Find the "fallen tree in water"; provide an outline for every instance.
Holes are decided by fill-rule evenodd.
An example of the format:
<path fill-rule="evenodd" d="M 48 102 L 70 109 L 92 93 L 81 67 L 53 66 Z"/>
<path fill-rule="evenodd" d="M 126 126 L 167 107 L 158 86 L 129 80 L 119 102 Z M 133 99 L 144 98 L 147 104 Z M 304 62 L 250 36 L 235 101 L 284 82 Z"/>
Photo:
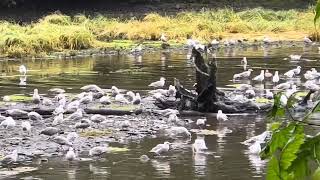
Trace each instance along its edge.
<path fill-rule="evenodd" d="M 168 100 L 164 100 L 158 99 L 157 104 L 160 108 L 165 108 L 177 106 L 179 110 L 190 110 L 202 112 L 211 112 L 215 113 L 219 110 L 228 113 L 236 113 L 252 111 L 265 111 L 271 108 L 271 103 L 257 103 L 250 100 L 242 102 L 236 100 L 232 100 L 228 95 L 232 96 L 231 93 L 221 91 L 217 89 L 216 81 L 216 77 L 217 67 L 215 58 L 209 59 L 207 63 L 205 61 L 202 55 L 197 49 L 193 48 L 192 51 L 192 57 L 194 61 L 196 80 L 195 91 L 191 91 L 183 87 L 178 79 L 175 79 L 175 86 L 177 90 L 177 94 L 176 96 L 179 100 L 176 102 Z"/>

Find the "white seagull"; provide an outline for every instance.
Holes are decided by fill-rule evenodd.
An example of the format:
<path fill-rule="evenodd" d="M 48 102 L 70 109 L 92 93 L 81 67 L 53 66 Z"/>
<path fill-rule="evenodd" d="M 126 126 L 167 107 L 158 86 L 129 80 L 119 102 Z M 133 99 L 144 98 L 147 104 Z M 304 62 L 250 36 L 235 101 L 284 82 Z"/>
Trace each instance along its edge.
<path fill-rule="evenodd" d="M 264 70 L 261 70 L 261 71 L 260 75 L 257 76 L 252 79 L 255 81 L 257 81 L 262 82 L 264 79 Z"/>
<path fill-rule="evenodd" d="M 26 75 L 27 71 L 27 70 L 26 66 L 22 65 L 19 66 L 19 71 L 21 75 Z"/>
<path fill-rule="evenodd" d="M 218 110 L 217 116 L 217 120 L 221 121 L 225 121 L 229 119 L 228 118 L 227 115 L 222 112 L 222 110 Z"/>
<path fill-rule="evenodd" d="M 169 151 L 170 145 L 170 143 L 166 141 L 167 142 L 162 143 L 164 144 L 159 144 L 150 150 L 149 152 L 152 152 L 156 154 L 156 155 L 160 155 Z"/>
<path fill-rule="evenodd" d="M 165 78 L 163 77 L 161 77 L 159 81 L 153 82 L 147 86 L 152 87 L 153 87 L 157 88 L 162 87 L 165 85 Z"/>

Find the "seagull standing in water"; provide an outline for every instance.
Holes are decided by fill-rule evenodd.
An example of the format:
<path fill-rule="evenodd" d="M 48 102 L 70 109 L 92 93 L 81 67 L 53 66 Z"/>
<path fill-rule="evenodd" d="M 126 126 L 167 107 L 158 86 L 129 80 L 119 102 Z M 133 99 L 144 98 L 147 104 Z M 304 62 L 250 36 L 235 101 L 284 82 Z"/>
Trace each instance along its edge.
<path fill-rule="evenodd" d="M 218 110 L 217 116 L 217 120 L 221 121 L 225 121 L 229 119 L 228 118 L 227 115 L 222 112 L 222 110 Z"/>
<path fill-rule="evenodd" d="M 304 43 L 307 44 L 311 44 L 312 42 L 312 40 L 306 36 L 303 38 Z"/>
<path fill-rule="evenodd" d="M 264 76 L 264 70 L 261 70 L 261 71 L 260 75 L 257 76 L 252 79 L 255 81 L 257 81 L 262 82 L 264 79 L 265 74 Z"/>
<path fill-rule="evenodd" d="M 193 145 L 192 144 L 192 148 L 194 155 L 195 153 L 199 153 L 203 152 L 203 151 L 208 149 L 205 142 L 204 137 L 203 135 L 197 135 L 197 137 Z"/>
<path fill-rule="evenodd" d="M 165 84 L 165 78 L 163 77 L 161 77 L 159 81 L 153 82 L 147 86 L 151 87 L 160 88 L 164 86 Z"/>
<path fill-rule="evenodd" d="M 169 151 L 170 145 L 170 143 L 166 141 L 167 142 L 162 143 L 164 144 L 159 144 L 150 150 L 149 152 L 152 152 L 156 154 L 156 155 L 160 155 Z"/>
<path fill-rule="evenodd" d="M 279 76 L 278 72 L 279 73 L 278 71 L 275 71 L 275 73 L 272 79 L 273 84 L 274 83 L 278 83 L 280 79 Z"/>
<path fill-rule="evenodd" d="M 76 159 L 76 155 L 73 148 L 71 147 L 69 147 L 69 149 L 66 155 L 67 156 L 65 156 L 68 161 L 72 161 Z"/>
<path fill-rule="evenodd" d="M 26 66 L 22 65 L 20 65 L 19 68 L 19 72 L 20 74 L 25 76 L 27 72 L 27 70 Z"/>
<path fill-rule="evenodd" d="M 243 57 L 242 61 L 241 59 L 241 64 L 243 64 L 243 68 L 245 72 L 247 65 L 247 58 L 245 57 Z"/>

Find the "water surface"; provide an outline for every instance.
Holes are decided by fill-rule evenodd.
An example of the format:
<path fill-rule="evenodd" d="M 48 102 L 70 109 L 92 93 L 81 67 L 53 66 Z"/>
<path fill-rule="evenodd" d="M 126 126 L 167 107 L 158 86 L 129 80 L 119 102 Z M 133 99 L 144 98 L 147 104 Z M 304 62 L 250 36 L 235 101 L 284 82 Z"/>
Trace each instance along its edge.
<path fill-rule="evenodd" d="M 264 131 L 266 127 L 264 115 L 253 114 L 249 116 L 231 116 L 229 121 L 218 123 L 214 117 L 207 117 L 209 125 L 208 129 L 220 131 L 218 135 L 205 136 L 205 140 L 209 149 L 205 154 L 192 155 L 191 145 L 197 137 L 194 133 L 191 141 L 175 141 L 165 138 L 147 138 L 139 142 L 131 142 L 127 144 L 113 144 L 114 146 L 125 147 L 131 150 L 127 152 L 107 154 L 105 158 L 98 161 L 78 162 L 69 163 L 60 159 L 52 159 L 48 162 L 40 165 L 39 170 L 14 177 L 12 179 L 20 178 L 57 179 L 117 179 L 121 180 L 130 179 L 182 179 L 186 180 L 197 179 L 264 179 L 265 169 L 265 162 L 260 160 L 257 156 L 248 154 L 248 149 L 241 142 Z M 187 59 L 187 51 L 183 50 L 171 52 L 159 51 L 146 53 L 141 56 L 124 55 L 118 56 L 94 57 L 67 59 L 37 60 L 5 61 L 0 62 L 1 75 L 0 80 L 0 95 L 15 94 L 31 94 L 34 88 L 38 88 L 40 93 L 45 94 L 48 89 L 55 87 L 65 88 L 69 92 L 80 92 L 79 88 L 84 85 L 91 84 L 96 84 L 104 88 L 109 88 L 113 85 L 126 89 L 137 91 L 144 91 L 150 89 L 146 86 L 151 82 L 157 80 L 162 76 L 167 79 L 167 85 L 172 84 L 174 78 L 178 78 L 186 88 L 191 88 L 194 83 L 194 69 L 191 61 Z M 293 47 L 273 48 L 252 47 L 248 48 L 235 48 L 216 52 L 218 59 L 217 85 L 222 88 L 231 83 L 232 74 L 242 72 L 240 61 L 244 55 L 248 58 L 248 63 L 256 75 L 260 73 L 260 69 L 278 70 L 282 73 L 298 65 L 302 66 L 303 72 L 313 67 L 319 66 L 318 60 L 320 56 L 316 47 Z M 153 158 L 147 163 L 140 162 L 139 157 L 149 151 L 155 145 L 166 140 L 174 143 L 174 148 L 166 156 Z M 25 64 L 29 70 L 26 85 L 19 85 L 20 80 L 17 71 L 19 64 Z M 291 54 L 302 54 L 304 59 L 299 61 L 283 60 Z M 198 117 L 184 117 L 195 121 Z M 198 128 L 192 125 L 189 129 Z"/>

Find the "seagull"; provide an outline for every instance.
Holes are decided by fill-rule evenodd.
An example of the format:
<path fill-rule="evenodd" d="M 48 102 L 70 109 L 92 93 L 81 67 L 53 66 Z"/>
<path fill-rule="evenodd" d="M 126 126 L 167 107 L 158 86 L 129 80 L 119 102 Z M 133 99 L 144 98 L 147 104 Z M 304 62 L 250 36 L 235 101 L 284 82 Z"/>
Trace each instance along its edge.
<path fill-rule="evenodd" d="M 304 43 L 307 44 L 311 44 L 312 42 L 312 40 L 306 36 L 303 38 Z"/>
<path fill-rule="evenodd" d="M 129 97 L 129 101 L 131 101 L 132 102 L 135 97 L 135 94 L 131 91 L 129 91 L 125 94 Z"/>
<path fill-rule="evenodd" d="M 271 44 L 272 42 L 273 41 L 269 38 L 265 36 L 263 39 L 263 43 L 266 44 Z"/>
<path fill-rule="evenodd" d="M 115 86 L 112 86 L 111 89 L 111 96 L 114 97 L 119 94 L 120 94 L 120 93 L 119 89 Z"/>
<path fill-rule="evenodd" d="M 188 38 L 187 41 L 187 46 L 190 48 L 195 47 L 198 43 L 199 45 L 199 41 L 197 40 L 191 39 L 193 38 Z"/>
<path fill-rule="evenodd" d="M 100 103 L 104 105 L 108 105 L 111 104 L 111 101 L 108 95 L 106 96 L 102 96 L 99 100 Z"/>
<path fill-rule="evenodd" d="M 11 116 L 24 116 L 28 114 L 28 112 L 18 109 L 10 109 L 6 110 L 6 113 Z"/>
<path fill-rule="evenodd" d="M 66 118 L 66 120 L 70 120 L 75 121 L 80 120 L 83 116 L 83 110 L 79 108 L 78 108 L 76 112 L 73 113 Z"/>
<path fill-rule="evenodd" d="M 90 91 L 88 95 L 84 97 L 79 100 L 80 104 L 83 103 L 81 104 L 86 104 L 86 105 L 93 101 L 93 93 Z"/>
<path fill-rule="evenodd" d="M 290 70 L 285 73 L 283 74 L 288 78 L 292 78 L 295 74 L 293 70 Z"/>
<path fill-rule="evenodd" d="M 75 126 L 76 129 L 85 129 L 90 127 L 91 121 L 87 120 L 89 119 L 83 119 L 85 120 L 81 120 L 81 122 L 76 123 Z"/>
<path fill-rule="evenodd" d="M 154 82 L 148 85 L 149 87 L 153 87 L 157 88 L 162 87 L 165 85 L 165 78 L 163 77 L 161 77 L 159 81 Z"/>
<path fill-rule="evenodd" d="M 291 60 L 296 61 L 296 60 L 300 60 L 302 56 L 300 55 L 291 55 L 289 56 Z"/>
<path fill-rule="evenodd" d="M 249 147 L 249 153 L 251 154 L 255 154 L 259 155 L 259 154 L 261 151 L 261 142 L 257 141 L 255 142 L 250 146 Z"/>
<path fill-rule="evenodd" d="M 52 106 L 53 104 L 53 103 L 49 98 L 45 98 L 45 96 L 42 101 L 42 104 L 46 106 Z"/>
<path fill-rule="evenodd" d="M 141 102 L 141 98 L 139 93 L 136 93 L 136 94 L 132 102 L 134 105 L 139 105 Z"/>
<path fill-rule="evenodd" d="M 99 92 L 104 94 L 104 92 L 99 86 L 92 84 L 91 85 L 87 85 L 80 88 L 80 89 L 85 91 L 88 92 Z"/>
<path fill-rule="evenodd" d="M 289 97 L 296 92 L 297 92 L 296 86 L 294 83 L 291 87 L 291 89 L 287 89 L 285 93 L 286 96 Z"/>
<path fill-rule="evenodd" d="M 70 132 L 72 133 L 68 133 L 67 138 L 68 142 L 73 143 L 74 143 L 74 141 L 80 136 L 75 132 Z"/>
<path fill-rule="evenodd" d="M 27 84 L 27 76 L 20 76 L 19 81 L 20 79 L 19 84 L 21 86 L 26 86 Z"/>
<path fill-rule="evenodd" d="M 20 74 L 25 76 L 27 72 L 27 70 L 26 66 L 22 65 L 21 66 L 20 64 L 19 69 Z"/>
<path fill-rule="evenodd" d="M 29 119 L 35 121 L 39 121 L 43 119 L 41 115 L 38 113 L 33 111 L 33 112 L 28 113 L 28 115 Z"/>
<path fill-rule="evenodd" d="M 271 135 L 270 132 L 271 131 L 264 131 L 264 132 L 256 136 L 254 136 L 248 139 L 241 143 L 247 145 L 253 144 L 252 143 L 257 141 L 260 142 L 264 142 L 267 137 Z"/>
<path fill-rule="evenodd" d="M 247 58 L 245 57 L 243 57 L 242 61 L 241 59 L 241 64 L 243 64 L 244 71 L 245 69 L 246 71 L 247 63 Z"/>
<path fill-rule="evenodd" d="M 249 146 L 249 153 L 252 154 L 259 154 L 261 151 L 261 145 L 259 144 L 264 143 L 265 139 L 269 136 L 270 136 L 270 131 L 264 131 L 264 132 L 256 136 L 250 138 L 243 142 L 241 143 L 244 144 L 248 146 Z"/>
<path fill-rule="evenodd" d="M 299 75 L 301 71 L 301 66 L 297 66 L 296 68 L 291 71 L 293 71 L 295 75 Z"/>
<path fill-rule="evenodd" d="M 303 86 L 307 89 L 309 90 L 316 91 L 320 89 L 320 87 L 312 81 L 306 81 Z"/>
<path fill-rule="evenodd" d="M 16 125 L 16 124 L 15 120 L 11 117 L 6 117 L 6 119 L 0 123 L 0 126 L 2 126 L 6 128 L 6 129 L 15 127 Z"/>
<path fill-rule="evenodd" d="M 71 102 L 67 105 L 66 110 L 69 111 L 73 111 L 77 109 L 79 109 L 80 104 L 80 100 L 75 100 Z"/>
<path fill-rule="evenodd" d="M 272 73 L 270 73 L 268 69 L 266 70 L 265 71 L 265 77 L 267 78 L 271 78 L 273 76 Z"/>
<path fill-rule="evenodd" d="M 51 127 L 47 127 L 41 131 L 40 134 L 43 134 L 48 136 L 52 136 L 60 132 L 62 132 L 57 128 Z"/>
<path fill-rule="evenodd" d="M 40 104 L 41 101 L 40 96 L 38 93 L 38 89 L 34 89 L 34 92 L 32 97 L 33 103 L 38 104 Z"/>
<path fill-rule="evenodd" d="M 58 114 L 57 116 L 55 116 L 53 121 L 52 124 L 54 126 L 59 125 L 57 124 L 62 124 L 64 120 L 63 115 L 63 113 Z"/>
<path fill-rule="evenodd" d="M 168 40 L 164 33 L 162 33 L 160 39 L 162 42 L 167 42 Z"/>
<path fill-rule="evenodd" d="M 211 45 L 214 46 L 218 46 L 220 42 L 218 40 L 214 39 L 211 41 Z"/>
<path fill-rule="evenodd" d="M 191 138 L 191 134 L 186 128 L 181 126 L 182 127 L 178 126 L 174 126 L 172 127 L 168 130 L 169 134 L 169 136 L 173 138 L 182 137 L 186 137 Z"/>
<path fill-rule="evenodd" d="M 60 88 L 52 88 L 47 91 L 58 94 L 62 94 L 65 93 L 65 90 Z"/>
<path fill-rule="evenodd" d="M 9 165 L 18 161 L 18 157 L 19 158 L 17 150 L 16 149 L 14 150 L 9 154 L 5 156 L 5 157 L 1 159 L 1 164 Z"/>
<path fill-rule="evenodd" d="M 156 155 L 160 155 L 169 151 L 170 145 L 170 143 L 166 141 L 167 142 L 162 143 L 164 144 L 159 144 L 150 150 L 149 152 L 152 152 L 156 154 Z"/>
<path fill-rule="evenodd" d="M 62 136 L 57 136 L 53 138 L 52 141 L 62 146 L 64 145 L 69 146 L 73 145 L 68 141 L 68 139 Z"/>
<path fill-rule="evenodd" d="M 138 53 L 142 52 L 143 48 L 143 46 L 144 45 L 140 44 L 139 45 L 132 49 L 131 52 L 132 53 Z"/>
<path fill-rule="evenodd" d="M 276 88 L 277 89 L 285 90 L 290 88 L 291 87 L 291 83 L 287 82 L 286 83 L 282 83 L 277 85 Z"/>
<path fill-rule="evenodd" d="M 229 119 L 228 118 L 227 115 L 222 112 L 222 110 L 218 110 L 217 116 L 217 120 L 221 121 L 225 121 Z"/>
<path fill-rule="evenodd" d="M 274 83 L 278 83 L 280 79 L 279 76 L 278 71 L 275 71 L 275 73 L 272 79 L 273 84 Z"/>
<path fill-rule="evenodd" d="M 240 86 L 236 88 L 236 90 L 241 91 L 245 91 L 249 89 L 250 89 L 254 88 L 250 85 L 248 84 L 240 84 Z"/>
<path fill-rule="evenodd" d="M 106 117 L 99 114 L 94 114 L 96 115 L 91 116 L 90 120 L 95 123 L 102 123 L 100 122 L 104 121 L 108 119 Z"/>
<path fill-rule="evenodd" d="M 3 96 L 3 101 L 6 102 L 10 102 L 11 100 L 10 96 Z"/>
<path fill-rule="evenodd" d="M 69 147 L 69 149 L 66 155 L 67 156 L 65 156 L 68 161 L 72 161 L 76 159 L 76 155 L 73 148 L 71 147 Z"/>
<path fill-rule="evenodd" d="M 63 114 L 65 112 L 64 107 L 63 105 L 59 105 L 54 111 L 53 114 L 56 115 Z"/>
<path fill-rule="evenodd" d="M 169 95 L 169 96 L 173 96 L 173 98 L 176 94 L 176 90 L 175 86 L 171 85 L 169 85 L 168 91 L 167 91 Z"/>
<path fill-rule="evenodd" d="M 249 98 L 253 98 L 255 95 L 255 91 L 253 89 L 249 89 L 245 91 L 245 95 L 249 97 Z"/>
<path fill-rule="evenodd" d="M 273 99 L 274 96 L 272 92 L 268 89 L 266 89 L 266 98 L 269 99 Z"/>
<path fill-rule="evenodd" d="M 252 69 L 248 69 L 248 70 L 238 74 L 234 74 L 233 79 L 243 78 L 247 78 L 250 77 L 251 73 L 253 70 Z"/>
<path fill-rule="evenodd" d="M 31 125 L 29 121 L 23 121 L 21 124 L 22 130 L 24 131 L 31 132 Z"/>
<path fill-rule="evenodd" d="M 254 81 L 258 81 L 262 82 L 264 79 L 264 70 L 261 70 L 261 71 L 260 75 L 257 76 L 253 78 Z"/>
<path fill-rule="evenodd" d="M 208 149 L 206 145 L 205 140 L 203 135 L 197 135 L 197 137 L 195 141 L 192 146 L 193 153 L 199 153 L 203 152 L 203 151 Z"/>
<path fill-rule="evenodd" d="M 196 124 L 197 126 L 201 126 L 200 127 L 205 125 L 206 121 L 206 119 L 204 118 L 200 118 L 202 119 L 197 119 Z"/>
<path fill-rule="evenodd" d="M 93 148 L 89 150 L 89 156 L 99 156 L 107 152 L 108 150 L 108 146 L 99 146 L 97 147 L 93 147 Z"/>
<path fill-rule="evenodd" d="M 129 104 L 129 101 L 125 98 L 123 94 L 117 94 L 115 97 L 115 101 L 119 102 L 121 104 Z"/>

